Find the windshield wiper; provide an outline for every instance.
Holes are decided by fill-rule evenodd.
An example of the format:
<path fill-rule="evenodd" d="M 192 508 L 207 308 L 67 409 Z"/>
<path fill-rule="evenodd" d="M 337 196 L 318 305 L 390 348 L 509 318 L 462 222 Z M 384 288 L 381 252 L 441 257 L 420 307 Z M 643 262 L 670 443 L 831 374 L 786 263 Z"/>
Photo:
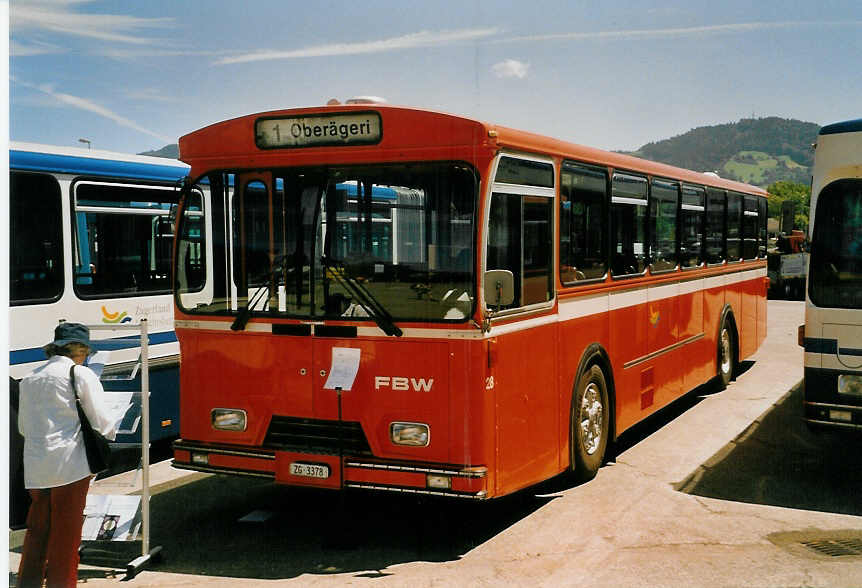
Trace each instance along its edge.
<path fill-rule="evenodd" d="M 292 273 L 296 269 L 292 267 L 285 269 L 286 262 L 290 259 L 290 255 L 281 255 L 275 258 L 275 259 L 271 270 L 253 277 L 251 281 L 256 282 L 265 277 L 265 284 L 250 298 L 246 304 L 240 311 L 230 327 L 232 331 L 244 330 L 251 317 L 251 314 L 254 308 L 264 297 L 270 295 L 273 279 L 283 272 L 286 274 Z"/>
<path fill-rule="evenodd" d="M 346 269 L 343 265 L 323 255 L 321 261 L 325 269 L 332 269 L 329 273 L 336 281 L 356 299 L 358 303 L 383 331 L 387 335 L 400 337 L 404 332 L 395 324 L 393 318 L 384 307 L 365 286 L 347 274 Z"/>

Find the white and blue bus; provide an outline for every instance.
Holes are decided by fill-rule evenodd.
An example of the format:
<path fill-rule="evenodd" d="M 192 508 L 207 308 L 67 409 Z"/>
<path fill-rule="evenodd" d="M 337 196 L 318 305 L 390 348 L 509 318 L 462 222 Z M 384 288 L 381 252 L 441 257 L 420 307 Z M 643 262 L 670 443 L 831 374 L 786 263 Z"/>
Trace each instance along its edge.
<path fill-rule="evenodd" d="M 810 253 L 804 327 L 800 327 L 800 343 L 804 345 L 804 416 L 807 423 L 814 428 L 839 429 L 862 431 L 862 118 L 824 126 L 820 131 L 816 144 L 811 194 Z"/>
<path fill-rule="evenodd" d="M 176 160 L 82 149 L 10 142 L 10 184 L 9 315 L 10 377 L 18 379 L 46 360 L 42 349 L 60 320 L 100 325 L 137 324 L 144 316 L 148 320 L 150 371 L 150 438 L 154 441 L 176 437 L 179 431 L 178 376 L 179 347 L 174 333 L 171 291 L 172 225 L 179 194 L 178 183 L 188 173 L 188 166 Z M 127 332 L 119 331 L 103 347 L 110 349 L 101 378 L 106 391 L 132 392 L 132 406 L 126 413 L 116 440 L 119 445 L 141 443 L 139 348 L 116 343 Z M 202 239 L 206 233 L 204 225 L 205 191 L 197 189 L 188 214 L 197 215 L 197 248 L 186 256 L 194 287 L 204 288 L 208 253 Z M 93 338 L 112 335 L 93 332 Z"/>

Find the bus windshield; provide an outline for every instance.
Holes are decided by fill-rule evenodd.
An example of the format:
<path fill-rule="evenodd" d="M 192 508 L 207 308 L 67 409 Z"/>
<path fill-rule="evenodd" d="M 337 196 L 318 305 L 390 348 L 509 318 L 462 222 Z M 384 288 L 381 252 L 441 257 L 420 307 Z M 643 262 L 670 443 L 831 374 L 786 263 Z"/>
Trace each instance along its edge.
<path fill-rule="evenodd" d="M 810 263 L 809 294 L 813 303 L 821 307 L 862 309 L 862 179 L 844 179 L 833 182 L 821 191 L 815 213 L 815 222 Z"/>
<path fill-rule="evenodd" d="M 242 329 L 247 318 L 259 316 L 307 319 L 373 320 L 388 333 L 390 321 L 464 321 L 471 315 L 474 301 L 475 216 L 479 181 L 472 167 L 461 163 L 427 163 L 237 170 L 221 170 L 207 175 L 212 195 L 212 218 L 213 284 L 203 290 L 212 294 L 202 300 L 200 288 L 194 292 L 184 284 L 194 283 L 192 256 L 201 233 L 185 218 L 177 251 L 177 300 L 183 311 L 198 314 L 238 315 L 232 328 Z"/>

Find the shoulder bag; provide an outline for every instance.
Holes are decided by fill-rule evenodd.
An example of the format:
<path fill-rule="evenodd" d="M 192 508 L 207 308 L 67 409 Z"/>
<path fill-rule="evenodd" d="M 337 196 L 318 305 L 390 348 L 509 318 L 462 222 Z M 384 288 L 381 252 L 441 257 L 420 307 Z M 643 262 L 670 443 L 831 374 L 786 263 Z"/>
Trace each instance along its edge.
<path fill-rule="evenodd" d="M 72 386 L 76 399 L 77 410 L 81 425 L 81 431 L 84 442 L 88 464 L 92 473 L 97 474 L 107 469 L 110 461 L 110 449 L 108 440 L 100 433 L 93 428 L 85 414 L 80 401 L 75 383 L 74 370 L 75 364 L 70 369 L 70 375 Z"/>

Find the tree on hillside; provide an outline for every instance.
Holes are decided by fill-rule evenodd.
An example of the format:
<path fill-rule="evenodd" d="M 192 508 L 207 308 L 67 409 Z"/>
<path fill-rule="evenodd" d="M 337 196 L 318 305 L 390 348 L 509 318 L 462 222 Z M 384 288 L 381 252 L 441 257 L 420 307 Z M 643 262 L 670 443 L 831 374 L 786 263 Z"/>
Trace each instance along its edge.
<path fill-rule="evenodd" d="M 769 196 L 768 203 L 768 217 L 780 219 L 782 203 L 787 200 L 793 201 L 795 208 L 794 224 L 795 228 L 807 231 L 810 207 L 810 188 L 807 184 L 789 181 L 776 181 L 767 188 Z"/>

